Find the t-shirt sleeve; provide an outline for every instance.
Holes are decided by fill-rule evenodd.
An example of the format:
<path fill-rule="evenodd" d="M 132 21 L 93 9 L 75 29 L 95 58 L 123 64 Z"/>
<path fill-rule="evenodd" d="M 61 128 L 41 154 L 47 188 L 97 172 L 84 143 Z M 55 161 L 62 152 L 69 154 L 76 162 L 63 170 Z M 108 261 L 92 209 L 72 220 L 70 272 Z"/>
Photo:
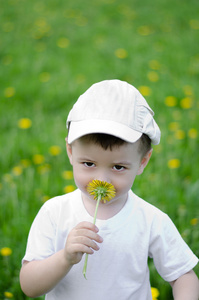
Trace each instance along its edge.
<path fill-rule="evenodd" d="M 38 213 L 33 222 L 29 233 L 25 255 L 22 261 L 22 264 L 24 261 L 41 260 L 50 256 L 55 253 L 54 241 L 55 239 L 56 232 L 56 228 L 54 224 L 53 216 L 51 215 L 50 211 L 47 206 L 47 205 L 44 204 Z"/>
<path fill-rule="evenodd" d="M 175 226 L 171 220 L 166 214 L 162 214 L 161 220 L 155 219 L 152 226 L 151 237 L 149 251 L 149 255 L 153 260 L 156 268 L 158 272 L 164 280 L 170 282 L 177 279 L 184 274 L 188 272 L 196 266 L 198 262 L 198 258 L 196 257 L 188 246 L 184 241 Z"/>

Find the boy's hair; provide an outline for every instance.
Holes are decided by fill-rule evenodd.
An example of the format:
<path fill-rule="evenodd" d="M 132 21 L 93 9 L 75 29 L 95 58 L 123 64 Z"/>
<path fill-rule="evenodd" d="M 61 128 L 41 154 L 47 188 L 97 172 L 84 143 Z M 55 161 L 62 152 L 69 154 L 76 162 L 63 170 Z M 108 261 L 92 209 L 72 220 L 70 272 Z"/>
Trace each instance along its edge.
<path fill-rule="evenodd" d="M 119 138 L 112 135 L 105 134 L 101 133 L 93 133 L 95 134 L 90 134 L 80 137 L 80 141 L 81 140 L 85 142 L 91 142 L 100 146 L 105 150 L 110 149 L 111 151 L 114 147 L 118 147 L 125 144 L 127 142 Z M 139 148 L 138 150 L 140 154 L 141 152 L 141 157 L 143 157 L 145 156 L 147 152 L 151 150 L 151 141 L 149 137 L 145 134 L 143 134 L 139 140 L 140 140 Z"/>

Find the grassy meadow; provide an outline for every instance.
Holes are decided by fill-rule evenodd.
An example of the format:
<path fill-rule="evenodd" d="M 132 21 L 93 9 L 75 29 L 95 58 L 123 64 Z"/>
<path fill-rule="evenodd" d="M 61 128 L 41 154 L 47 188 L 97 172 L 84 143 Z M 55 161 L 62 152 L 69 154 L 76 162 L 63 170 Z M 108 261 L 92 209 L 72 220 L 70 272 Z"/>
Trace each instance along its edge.
<path fill-rule="evenodd" d="M 65 124 L 68 112 L 79 95 L 85 91 L 91 84 L 106 79 L 119 79 L 127 81 L 139 89 L 155 112 L 155 118 L 161 129 L 162 136 L 160 145 L 155 146 L 151 160 L 144 173 L 136 179 L 133 189 L 137 194 L 169 214 L 184 239 L 197 256 L 199 256 L 199 206 L 198 202 L 199 188 L 199 157 L 198 153 L 199 143 L 199 46 L 199 2 L 195 0 L 156 0 L 152 1 L 124 0 L 64 1 L 22 0 L 0 0 L 0 184 L 0 299 L 13 299 L 17 300 L 28 299 L 21 291 L 18 277 L 22 258 L 25 252 L 27 237 L 32 222 L 41 205 L 51 197 L 69 192 L 75 189 L 71 168 L 65 152 L 65 138 L 67 134 Z M 165 300 L 172 299 L 170 285 L 161 279 L 150 260 L 151 284 L 155 288 L 154 299 Z M 199 266 L 195 270 L 199 277 Z"/>

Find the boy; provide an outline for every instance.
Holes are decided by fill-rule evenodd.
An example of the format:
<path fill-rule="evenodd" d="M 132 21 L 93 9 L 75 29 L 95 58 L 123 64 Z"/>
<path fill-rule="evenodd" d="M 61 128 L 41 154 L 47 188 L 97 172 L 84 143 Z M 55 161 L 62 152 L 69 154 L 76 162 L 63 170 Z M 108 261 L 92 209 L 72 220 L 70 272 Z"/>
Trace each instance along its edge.
<path fill-rule="evenodd" d="M 182 239 L 174 225 L 168 217 L 158 209 L 136 196 L 131 190 L 135 177 L 142 173 L 148 162 L 152 153 L 151 143 L 157 145 L 160 140 L 160 131 L 153 117 L 154 113 L 139 92 L 128 83 L 117 80 L 107 80 L 93 85 L 80 97 L 70 112 L 67 120 L 68 134 L 66 141 L 67 152 L 70 162 L 73 167 L 74 178 L 78 189 L 72 193 L 51 199 L 44 204 L 34 221 L 30 231 L 27 248 L 20 275 L 21 287 L 26 294 L 32 298 L 46 293 L 46 299 L 73 300 L 85 299 L 133 300 L 152 300 L 150 288 L 149 272 L 147 264 L 148 256 L 152 257 L 156 267 L 161 276 L 170 283 L 173 289 L 174 299 L 197 300 L 199 295 L 198 279 L 193 270 L 199 261 Z M 96 226 L 92 224 L 96 202 L 87 192 L 87 185 L 94 179 L 102 180 L 113 184 L 116 190 L 116 196 L 109 202 L 99 204 Z M 84 253 L 90 253 L 87 270 L 87 281 L 83 277 Z"/>

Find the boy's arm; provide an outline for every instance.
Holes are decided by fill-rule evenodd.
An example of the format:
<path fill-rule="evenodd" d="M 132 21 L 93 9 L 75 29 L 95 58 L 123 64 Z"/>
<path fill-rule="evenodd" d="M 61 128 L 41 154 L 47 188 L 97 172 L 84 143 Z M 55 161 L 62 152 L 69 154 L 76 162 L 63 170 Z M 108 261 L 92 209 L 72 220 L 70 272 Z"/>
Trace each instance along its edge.
<path fill-rule="evenodd" d="M 192 269 L 191 271 L 183 275 L 176 280 L 170 283 L 172 287 L 173 291 L 174 300 L 198 300 L 199 298 L 199 282 L 197 277 L 194 271 Z"/>
<path fill-rule="evenodd" d="M 91 223 L 87 222 L 80 223 L 69 233 L 66 244 L 64 249 L 43 260 L 37 260 L 29 262 L 25 261 L 21 269 L 20 276 L 20 281 L 21 287 L 25 294 L 30 297 L 37 297 L 48 292 L 55 287 L 60 280 L 69 272 L 73 265 L 81 261 L 82 257 L 84 253 L 93 254 L 94 250 L 100 250 L 96 242 L 101 243 L 103 239 L 97 234 L 98 230 L 96 226 Z"/>

